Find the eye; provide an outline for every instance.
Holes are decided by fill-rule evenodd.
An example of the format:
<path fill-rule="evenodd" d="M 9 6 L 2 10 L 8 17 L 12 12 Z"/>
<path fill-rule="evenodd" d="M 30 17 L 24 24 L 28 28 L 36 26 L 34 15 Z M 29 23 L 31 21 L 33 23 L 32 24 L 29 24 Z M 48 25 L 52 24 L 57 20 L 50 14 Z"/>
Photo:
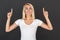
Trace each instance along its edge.
<path fill-rule="evenodd" d="M 32 9 L 31 6 L 29 9 L 33 10 Z"/>

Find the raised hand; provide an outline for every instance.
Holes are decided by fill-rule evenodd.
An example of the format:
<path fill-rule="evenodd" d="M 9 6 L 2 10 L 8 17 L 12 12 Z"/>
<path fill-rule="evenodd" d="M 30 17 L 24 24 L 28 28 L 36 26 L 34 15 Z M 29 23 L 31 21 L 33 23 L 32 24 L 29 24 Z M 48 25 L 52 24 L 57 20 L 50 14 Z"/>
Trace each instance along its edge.
<path fill-rule="evenodd" d="M 48 11 L 45 11 L 44 7 L 43 9 L 43 13 L 44 17 L 46 17 L 47 19 L 48 15 Z"/>
<path fill-rule="evenodd" d="M 8 12 L 7 17 L 8 19 L 12 17 L 13 10 L 12 8 L 10 12 Z"/>

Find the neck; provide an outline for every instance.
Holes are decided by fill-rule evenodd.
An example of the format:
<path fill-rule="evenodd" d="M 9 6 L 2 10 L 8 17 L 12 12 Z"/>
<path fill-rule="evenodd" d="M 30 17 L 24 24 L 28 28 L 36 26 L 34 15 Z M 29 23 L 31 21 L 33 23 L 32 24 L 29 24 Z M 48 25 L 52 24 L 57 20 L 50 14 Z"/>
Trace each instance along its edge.
<path fill-rule="evenodd" d="M 32 19 L 32 17 L 30 16 L 26 16 L 27 21 L 28 20 Z"/>

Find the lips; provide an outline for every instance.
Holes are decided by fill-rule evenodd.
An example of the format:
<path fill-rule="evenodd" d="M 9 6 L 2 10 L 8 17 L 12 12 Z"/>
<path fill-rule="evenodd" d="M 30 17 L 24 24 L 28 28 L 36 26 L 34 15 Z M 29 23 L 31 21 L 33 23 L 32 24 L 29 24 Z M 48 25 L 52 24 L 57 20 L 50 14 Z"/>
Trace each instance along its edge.
<path fill-rule="evenodd" d="M 31 12 L 27 12 L 27 14 L 31 14 Z"/>

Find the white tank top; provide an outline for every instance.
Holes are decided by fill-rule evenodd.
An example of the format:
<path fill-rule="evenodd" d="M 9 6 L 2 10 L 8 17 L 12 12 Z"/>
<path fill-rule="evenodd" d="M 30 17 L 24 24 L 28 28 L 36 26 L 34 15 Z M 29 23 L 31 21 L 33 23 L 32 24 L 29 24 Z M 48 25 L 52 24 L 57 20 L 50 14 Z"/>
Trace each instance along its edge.
<path fill-rule="evenodd" d="M 36 40 L 36 35 L 37 27 L 41 25 L 42 23 L 42 21 L 38 19 L 34 19 L 32 23 L 30 24 L 29 25 L 24 22 L 24 19 L 19 19 L 14 22 L 20 27 L 21 33 L 21 40 Z"/>

